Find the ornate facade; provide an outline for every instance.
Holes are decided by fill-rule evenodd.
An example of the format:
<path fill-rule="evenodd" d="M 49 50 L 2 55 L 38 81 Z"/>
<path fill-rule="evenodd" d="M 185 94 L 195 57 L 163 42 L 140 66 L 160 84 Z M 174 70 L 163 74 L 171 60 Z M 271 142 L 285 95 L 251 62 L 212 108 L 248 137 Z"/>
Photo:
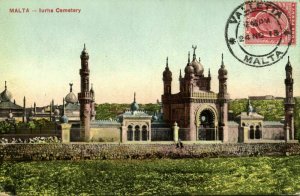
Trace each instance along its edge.
<path fill-rule="evenodd" d="M 180 127 L 190 129 L 186 139 L 193 141 L 200 140 L 223 140 L 225 143 L 228 139 L 228 132 L 227 128 L 228 114 L 228 105 L 229 95 L 227 92 L 227 71 L 223 62 L 223 54 L 222 57 L 222 62 L 219 71 L 219 92 L 217 93 L 211 91 L 211 75 L 209 70 L 207 76 L 204 75 L 204 69 L 202 64 L 196 59 L 196 46 L 193 46 L 193 58 L 190 62 L 190 53 L 188 56 L 188 61 L 184 70 L 185 73 L 183 78 L 180 71 L 179 79 L 180 89 L 179 93 L 173 94 L 171 90 L 172 77 L 172 73 L 169 68 L 168 59 L 163 74 L 164 94 L 162 95 L 163 113 L 164 120 L 171 125 L 176 121 Z"/>

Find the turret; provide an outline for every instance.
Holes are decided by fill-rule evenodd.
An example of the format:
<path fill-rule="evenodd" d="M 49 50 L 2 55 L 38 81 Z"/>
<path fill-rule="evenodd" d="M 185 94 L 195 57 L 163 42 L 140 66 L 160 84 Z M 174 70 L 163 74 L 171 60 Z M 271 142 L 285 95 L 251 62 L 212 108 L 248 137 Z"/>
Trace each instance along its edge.
<path fill-rule="evenodd" d="M 23 102 L 23 117 L 22 121 L 25 122 L 26 122 L 26 99 L 24 95 Z"/>
<path fill-rule="evenodd" d="M 294 106 L 295 104 L 293 96 L 293 83 L 294 83 L 292 75 L 292 67 L 288 56 L 288 61 L 285 68 L 286 73 L 285 86 L 286 93 L 285 104 L 285 121 L 284 125 L 285 133 L 285 139 L 286 141 L 290 140 L 294 140 L 295 136 L 294 123 Z"/>
<path fill-rule="evenodd" d="M 165 69 L 163 73 L 163 77 L 164 91 L 164 95 L 170 95 L 172 91 L 171 90 L 172 77 L 172 73 L 169 68 L 168 65 L 168 56 L 166 59 L 166 65 Z"/>
<path fill-rule="evenodd" d="M 220 99 L 225 100 L 229 99 L 229 96 L 227 92 L 227 77 L 228 79 L 227 73 L 228 73 L 226 69 L 225 68 L 225 67 L 223 59 L 223 53 L 222 56 L 222 60 L 220 69 L 218 71 L 219 86 L 219 90 L 218 97 Z"/>
<path fill-rule="evenodd" d="M 81 60 L 81 67 L 80 71 L 81 83 L 81 91 L 78 95 L 78 99 L 80 103 L 80 114 L 81 130 L 81 134 L 80 132 L 81 138 L 85 141 L 89 141 L 90 139 L 90 130 L 91 110 L 91 101 L 92 99 L 89 87 L 89 72 L 90 74 L 89 66 L 88 62 L 89 58 L 88 52 L 87 52 L 85 44 L 82 52 L 80 56 Z"/>
<path fill-rule="evenodd" d="M 93 84 L 91 84 L 90 94 L 91 96 L 91 120 L 95 120 L 96 113 L 95 108 L 95 93 L 93 88 Z"/>

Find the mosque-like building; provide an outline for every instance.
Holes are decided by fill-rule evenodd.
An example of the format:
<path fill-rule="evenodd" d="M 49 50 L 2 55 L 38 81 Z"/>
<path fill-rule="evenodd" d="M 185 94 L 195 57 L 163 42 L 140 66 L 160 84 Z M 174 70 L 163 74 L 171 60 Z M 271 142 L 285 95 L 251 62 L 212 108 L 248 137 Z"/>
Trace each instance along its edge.
<path fill-rule="evenodd" d="M 95 120 L 96 113 L 95 106 L 95 94 L 92 85 L 90 89 L 90 77 L 89 56 L 85 44 L 80 56 L 81 61 L 80 78 L 80 91 L 77 97 L 73 90 L 73 85 L 71 82 L 69 93 L 64 97 L 61 105 L 55 105 L 53 101 L 48 106 L 41 108 L 37 108 L 35 104 L 33 108 L 26 108 L 26 100 L 24 96 L 23 107 L 11 101 L 12 97 L 5 82 L 5 89 L 0 95 L 0 119 L 4 120 L 15 119 L 24 121 L 41 118 L 48 118 L 52 121 L 59 122 L 59 119 L 72 124 L 71 133 L 71 140 L 75 141 L 114 142 L 130 143 L 135 142 L 168 141 L 172 141 L 175 135 L 174 126 L 179 128 L 179 139 L 186 141 L 200 142 L 211 141 L 223 143 L 235 143 L 287 141 L 293 141 L 296 134 L 294 130 L 294 109 L 293 86 L 292 67 L 289 59 L 285 67 L 286 77 L 285 82 L 286 92 L 286 96 L 284 100 L 285 110 L 285 118 L 284 123 L 269 121 L 264 121 L 264 117 L 254 111 L 250 101 L 248 103 L 248 111 L 243 112 L 234 119 L 228 119 L 228 105 L 230 98 L 227 87 L 228 72 L 225 65 L 222 53 L 221 63 L 218 73 L 219 88 L 217 93 L 211 90 L 211 77 L 210 70 L 205 74 L 204 67 L 196 56 L 196 51 L 197 47 L 193 46 L 193 55 L 191 60 L 189 52 L 186 64 L 184 68 L 184 74 L 179 73 L 179 84 L 180 90 L 176 93 L 172 93 L 172 85 L 173 77 L 167 58 L 165 68 L 163 72 L 163 94 L 161 98 L 162 109 L 160 114 L 150 115 L 147 112 L 139 110 L 139 106 L 136 99 L 136 93 L 129 110 L 118 116 L 116 120 Z"/>

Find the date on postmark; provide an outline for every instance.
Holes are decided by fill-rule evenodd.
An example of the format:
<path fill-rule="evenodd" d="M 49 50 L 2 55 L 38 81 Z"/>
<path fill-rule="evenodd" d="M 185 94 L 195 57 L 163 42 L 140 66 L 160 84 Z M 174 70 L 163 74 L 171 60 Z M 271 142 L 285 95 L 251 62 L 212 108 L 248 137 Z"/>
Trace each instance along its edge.
<path fill-rule="evenodd" d="M 225 26 L 225 39 L 229 50 L 234 57 L 241 62 L 247 65 L 255 67 L 262 67 L 269 66 L 276 63 L 285 56 L 290 46 L 296 44 L 296 34 L 295 30 L 296 18 L 296 2 L 259 2 L 246 2 L 238 6 L 231 14 Z"/>

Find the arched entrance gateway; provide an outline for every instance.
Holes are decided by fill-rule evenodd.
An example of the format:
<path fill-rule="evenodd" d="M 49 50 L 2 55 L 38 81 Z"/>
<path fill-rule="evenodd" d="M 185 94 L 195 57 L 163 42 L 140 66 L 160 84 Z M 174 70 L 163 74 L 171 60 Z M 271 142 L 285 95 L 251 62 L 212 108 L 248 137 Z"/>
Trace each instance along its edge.
<path fill-rule="evenodd" d="M 216 140 L 223 139 L 221 138 L 220 137 L 218 127 L 217 114 L 214 108 L 209 106 L 207 106 L 199 109 L 196 116 L 197 132 L 197 140 L 215 141 Z"/>

